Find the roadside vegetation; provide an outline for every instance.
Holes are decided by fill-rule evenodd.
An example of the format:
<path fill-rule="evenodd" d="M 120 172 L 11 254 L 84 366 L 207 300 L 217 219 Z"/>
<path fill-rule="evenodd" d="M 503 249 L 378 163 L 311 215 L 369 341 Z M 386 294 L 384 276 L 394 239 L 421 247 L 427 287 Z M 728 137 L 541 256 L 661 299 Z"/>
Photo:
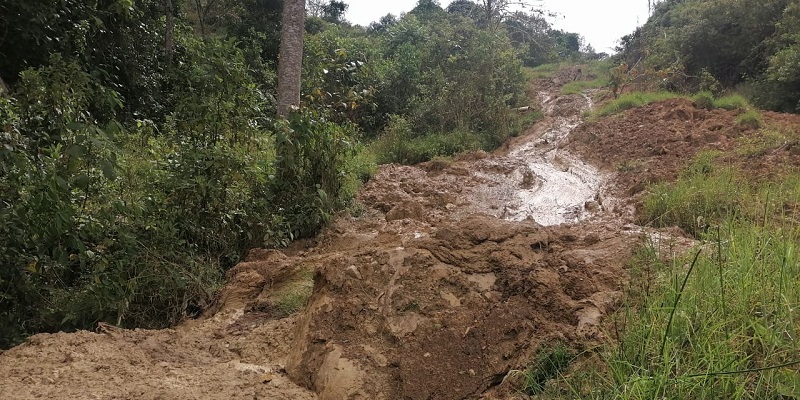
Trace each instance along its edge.
<path fill-rule="evenodd" d="M 800 232 L 797 227 L 800 216 L 800 174 L 792 164 L 771 164 L 768 171 L 756 171 L 748 165 L 756 158 L 796 145 L 798 134 L 765 123 L 760 109 L 798 113 L 800 76 L 798 65 L 800 6 L 794 1 L 778 0 L 755 3 L 727 0 L 654 1 L 653 13 L 645 25 L 622 39 L 618 55 L 612 56 L 608 85 L 613 97 L 588 117 L 601 118 L 670 98 L 684 98 L 703 109 L 739 110 L 735 123 L 753 128 L 730 154 L 702 151 L 675 181 L 650 186 L 639 216 L 641 225 L 664 228 L 678 226 L 698 241 L 692 249 L 681 249 L 659 240 L 643 245 L 630 262 L 631 279 L 622 308 L 609 318 L 606 328 L 607 341 L 597 347 L 585 349 L 533 391 L 542 399 L 580 398 L 585 399 L 800 399 L 800 325 L 797 312 L 800 305 Z M 548 370 L 549 362 L 534 359 L 530 371 Z M 620 171 L 637 169 L 636 160 L 618 165 Z M 585 82 L 565 87 L 565 92 L 576 92 Z"/>
<path fill-rule="evenodd" d="M 620 40 L 617 76 L 619 86 L 658 88 L 662 90 L 682 92 L 710 91 L 716 93 L 733 89 L 742 94 L 758 108 L 786 112 L 799 112 L 800 97 L 800 36 L 800 4 L 792 0 L 767 0 L 756 3 L 734 0 L 665 0 L 653 2 L 652 14 L 644 25 Z"/>
<path fill-rule="evenodd" d="M 607 326 L 608 343 L 578 356 L 571 367 L 549 383 L 541 398 L 632 399 L 733 399 L 797 398 L 800 394 L 800 380 L 798 376 L 800 345 L 797 308 L 800 303 L 800 232 L 797 227 L 800 198 L 800 175 L 793 171 L 779 171 L 774 179 L 756 180 L 734 162 L 724 161 L 721 152 L 700 153 L 675 183 L 656 184 L 644 201 L 642 223 L 657 227 L 678 226 L 699 240 L 694 248 L 676 258 L 668 245 L 652 243 L 643 246 L 631 262 L 631 280 L 622 309 L 615 314 Z M 761 148 L 775 144 L 766 138 L 758 143 Z"/>

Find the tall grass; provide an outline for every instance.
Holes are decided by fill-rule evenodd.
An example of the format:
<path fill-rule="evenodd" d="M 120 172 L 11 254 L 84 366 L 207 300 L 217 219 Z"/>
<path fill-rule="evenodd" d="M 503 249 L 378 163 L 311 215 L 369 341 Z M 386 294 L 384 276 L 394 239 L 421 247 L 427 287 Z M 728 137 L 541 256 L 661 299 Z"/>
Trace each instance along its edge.
<path fill-rule="evenodd" d="M 676 183 L 655 189 L 648 202 L 660 206 L 645 208 L 646 218 L 663 225 L 678 224 L 693 231 L 700 242 L 696 249 L 684 256 L 665 263 L 654 246 L 645 247 L 632 262 L 632 282 L 625 307 L 615 316 L 610 336 L 617 339 L 589 358 L 602 360 L 589 369 L 577 370 L 561 380 L 549 396 L 568 393 L 568 397 L 610 399 L 800 399 L 800 266 L 800 230 L 797 226 L 800 210 L 800 175 L 792 175 L 775 182 L 747 182 L 729 167 L 714 167 L 713 157 L 704 154 Z M 703 216 L 705 223 L 701 230 L 696 224 L 697 216 Z"/>

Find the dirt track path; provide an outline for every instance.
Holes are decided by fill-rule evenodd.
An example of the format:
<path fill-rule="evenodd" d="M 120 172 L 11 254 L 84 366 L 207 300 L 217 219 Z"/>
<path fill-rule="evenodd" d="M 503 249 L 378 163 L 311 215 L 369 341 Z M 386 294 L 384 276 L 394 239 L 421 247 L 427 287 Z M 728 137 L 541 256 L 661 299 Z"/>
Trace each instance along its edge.
<path fill-rule="evenodd" d="M 515 385 L 508 372 L 526 365 L 543 343 L 559 341 L 580 347 L 602 340 L 601 318 L 619 305 L 626 276 L 623 265 L 640 237 L 629 226 L 631 214 L 603 192 L 604 175 L 560 148 L 568 134 L 580 123 L 581 112 L 592 105 L 589 96 L 556 96 L 557 84 L 541 94 L 548 118 L 495 154 L 473 153 L 451 163 L 428 163 L 417 166 L 384 166 L 359 196 L 367 209 L 362 217 L 340 217 L 312 247 L 283 252 L 255 250 L 245 262 L 230 271 L 217 308 L 207 311 L 202 319 L 185 323 L 168 331 L 122 330 L 107 326 L 96 333 L 36 335 L 23 345 L 0 354 L 0 399 L 397 399 L 514 398 Z M 300 282 L 309 270 L 314 271 L 314 292 L 305 311 L 287 318 L 276 317 L 277 293 Z"/>

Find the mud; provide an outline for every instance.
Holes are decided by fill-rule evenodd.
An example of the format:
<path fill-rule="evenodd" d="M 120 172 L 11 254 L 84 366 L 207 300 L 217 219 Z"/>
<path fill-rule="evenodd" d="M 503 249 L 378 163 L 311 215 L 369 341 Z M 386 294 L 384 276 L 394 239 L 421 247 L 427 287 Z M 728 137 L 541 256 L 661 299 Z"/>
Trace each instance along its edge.
<path fill-rule="evenodd" d="M 232 269 L 215 307 L 206 311 L 199 320 L 188 320 L 171 330 L 123 330 L 104 324 L 95 332 L 33 336 L 24 344 L 0 354 L 0 398 L 5 399 L 318 399 L 520 399 L 515 371 L 525 368 L 542 345 L 559 342 L 585 350 L 604 340 L 603 319 L 619 307 L 627 281 L 625 265 L 635 247 L 648 238 L 664 243 L 689 239 L 675 229 L 656 233 L 634 225 L 637 196 L 644 190 L 643 182 L 671 179 L 699 148 L 727 149 L 746 131 L 733 127 L 734 112 L 705 112 L 679 101 L 661 103 L 596 122 L 583 124 L 582 113 L 593 106 L 590 95 L 559 96 L 559 78 L 538 84 L 536 91 L 547 118 L 493 154 L 478 152 L 414 166 L 384 165 L 358 196 L 365 209 L 360 216 L 342 215 L 315 241 L 295 244 L 285 251 L 253 250 L 246 261 Z M 304 310 L 286 318 L 276 311 L 282 295 L 308 283 L 308 275 L 313 273 L 313 293 Z"/>

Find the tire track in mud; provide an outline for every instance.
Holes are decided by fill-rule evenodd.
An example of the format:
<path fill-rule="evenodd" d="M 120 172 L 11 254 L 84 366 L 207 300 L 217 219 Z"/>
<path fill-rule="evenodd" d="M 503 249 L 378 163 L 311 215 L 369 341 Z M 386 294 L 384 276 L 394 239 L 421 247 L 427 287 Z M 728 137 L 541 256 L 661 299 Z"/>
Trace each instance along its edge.
<path fill-rule="evenodd" d="M 624 266 L 640 235 L 622 231 L 626 213 L 611 214 L 614 202 L 598 197 L 604 181 L 603 175 L 559 147 L 592 102 L 588 96 L 558 96 L 552 84 L 542 96 L 548 117 L 496 154 L 471 153 L 448 163 L 432 162 L 414 166 L 384 165 L 358 196 L 367 210 L 359 217 L 340 216 L 311 246 L 283 251 L 253 250 L 247 260 L 231 270 L 216 307 L 199 320 L 186 322 L 172 330 L 117 330 L 34 336 L 26 343 L 0 355 L 0 398 L 195 399 L 305 399 L 432 399 L 514 398 L 517 389 L 507 374 L 526 365 L 543 344 L 559 341 L 579 349 L 602 340 L 601 318 L 619 306 L 627 276 Z M 309 270 L 314 272 L 314 291 L 305 310 L 285 319 L 275 312 L 281 291 L 304 279 Z"/>

